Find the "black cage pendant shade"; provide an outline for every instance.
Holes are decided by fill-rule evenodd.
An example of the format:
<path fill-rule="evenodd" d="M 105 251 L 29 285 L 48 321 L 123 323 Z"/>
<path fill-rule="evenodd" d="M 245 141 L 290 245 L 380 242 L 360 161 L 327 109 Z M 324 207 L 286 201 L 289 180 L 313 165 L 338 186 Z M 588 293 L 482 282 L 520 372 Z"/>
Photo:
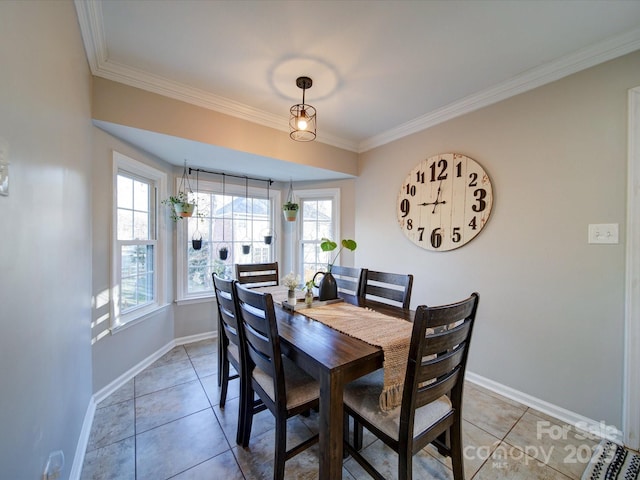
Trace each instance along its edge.
<path fill-rule="evenodd" d="M 290 118 L 289 122 L 290 130 L 290 137 L 296 141 L 313 141 L 316 137 L 316 109 L 312 106 L 305 103 L 305 91 L 312 86 L 312 79 L 308 77 L 297 77 L 296 85 L 303 90 L 302 103 L 294 105 L 290 108 Z"/>

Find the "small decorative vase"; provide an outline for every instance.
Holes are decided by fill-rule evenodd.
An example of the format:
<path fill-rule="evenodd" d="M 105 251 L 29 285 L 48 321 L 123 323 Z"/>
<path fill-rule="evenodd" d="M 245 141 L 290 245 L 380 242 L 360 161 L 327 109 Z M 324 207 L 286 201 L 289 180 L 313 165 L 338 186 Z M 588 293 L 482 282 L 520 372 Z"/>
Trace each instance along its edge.
<path fill-rule="evenodd" d="M 294 289 L 289 289 L 288 291 L 288 295 L 287 300 L 288 298 L 288 303 L 293 304 L 297 303 L 296 302 L 296 294 Z"/>
<path fill-rule="evenodd" d="M 242 245 L 242 251 L 245 255 L 250 253 L 250 245 L 246 244 L 244 245 Z"/>
<path fill-rule="evenodd" d="M 313 293 L 311 290 L 307 290 L 307 291 L 305 294 L 305 304 L 310 308 L 313 302 Z"/>

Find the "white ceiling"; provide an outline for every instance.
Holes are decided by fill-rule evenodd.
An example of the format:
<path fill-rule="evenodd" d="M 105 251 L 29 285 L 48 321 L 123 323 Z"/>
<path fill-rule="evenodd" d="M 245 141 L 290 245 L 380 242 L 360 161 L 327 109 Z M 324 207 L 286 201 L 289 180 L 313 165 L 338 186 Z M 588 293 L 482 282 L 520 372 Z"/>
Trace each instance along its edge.
<path fill-rule="evenodd" d="M 317 108 L 318 141 L 361 152 L 613 58 L 640 49 L 640 1 L 519 0 L 413 1 L 273 1 L 267 0 L 221 1 L 75 0 L 86 50 L 93 74 L 175 98 L 287 132 L 289 107 L 302 100 L 302 92 L 295 84 L 296 76 L 309 75 L 315 84 L 306 92 L 306 102 Z M 100 127 L 178 166 L 187 158 L 192 165 L 213 169 L 225 168 L 219 159 L 230 153 L 211 146 L 105 123 Z M 294 177 L 276 158 L 255 174 L 283 180 L 337 178 L 330 172 L 300 167 Z"/>

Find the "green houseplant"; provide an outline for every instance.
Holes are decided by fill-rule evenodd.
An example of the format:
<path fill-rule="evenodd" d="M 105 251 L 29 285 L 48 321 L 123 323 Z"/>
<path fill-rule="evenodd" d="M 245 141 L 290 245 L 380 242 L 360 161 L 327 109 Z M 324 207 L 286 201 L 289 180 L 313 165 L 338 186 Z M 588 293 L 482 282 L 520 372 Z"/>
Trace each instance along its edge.
<path fill-rule="evenodd" d="M 334 299 L 338 297 L 337 293 L 337 284 L 336 280 L 332 274 L 332 269 L 335 262 L 344 247 L 352 251 L 356 250 L 357 245 L 355 241 L 351 239 L 342 239 L 339 249 L 331 261 L 328 262 L 326 272 L 320 271 L 315 274 L 312 281 L 315 283 L 317 275 L 322 275 L 322 278 L 317 286 L 319 291 L 319 300 L 321 301 Z M 327 238 L 322 238 L 320 245 L 322 251 L 326 252 L 330 252 L 334 250 L 338 247 L 337 243 Z"/>
<path fill-rule="evenodd" d="M 299 210 L 299 204 L 291 201 L 287 201 L 282 207 L 284 216 L 287 221 L 295 221 Z"/>
<path fill-rule="evenodd" d="M 168 206 L 171 208 L 171 219 L 175 221 L 182 218 L 192 216 L 195 208 L 195 204 L 189 201 L 187 193 L 182 190 L 175 195 L 171 195 L 161 203 Z"/>
<path fill-rule="evenodd" d="M 354 240 L 350 239 L 343 239 L 341 242 L 340 247 L 336 254 L 333 258 L 333 260 L 328 263 L 326 271 L 330 273 L 334 264 L 342 250 L 342 249 L 346 248 L 351 251 L 353 251 L 357 248 L 357 244 Z M 335 242 L 327 238 L 322 238 L 320 245 L 322 251 L 327 252 L 333 251 L 337 248 L 338 244 Z"/>

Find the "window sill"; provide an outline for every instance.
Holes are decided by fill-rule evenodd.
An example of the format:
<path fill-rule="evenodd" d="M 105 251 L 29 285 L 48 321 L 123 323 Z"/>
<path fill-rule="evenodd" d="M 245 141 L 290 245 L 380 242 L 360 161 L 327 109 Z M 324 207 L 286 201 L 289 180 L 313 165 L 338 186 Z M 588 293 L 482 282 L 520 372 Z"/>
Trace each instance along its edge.
<path fill-rule="evenodd" d="M 195 297 L 176 300 L 175 303 L 179 306 L 194 304 L 215 302 L 215 296 L 207 295 L 208 296 Z"/>
<path fill-rule="evenodd" d="M 148 319 L 169 307 L 169 304 L 165 304 L 163 305 L 155 306 L 147 310 L 142 313 L 136 318 L 130 320 L 125 323 L 121 323 L 111 327 L 110 332 L 112 335 L 120 332 L 130 327 L 138 324 Z"/>

